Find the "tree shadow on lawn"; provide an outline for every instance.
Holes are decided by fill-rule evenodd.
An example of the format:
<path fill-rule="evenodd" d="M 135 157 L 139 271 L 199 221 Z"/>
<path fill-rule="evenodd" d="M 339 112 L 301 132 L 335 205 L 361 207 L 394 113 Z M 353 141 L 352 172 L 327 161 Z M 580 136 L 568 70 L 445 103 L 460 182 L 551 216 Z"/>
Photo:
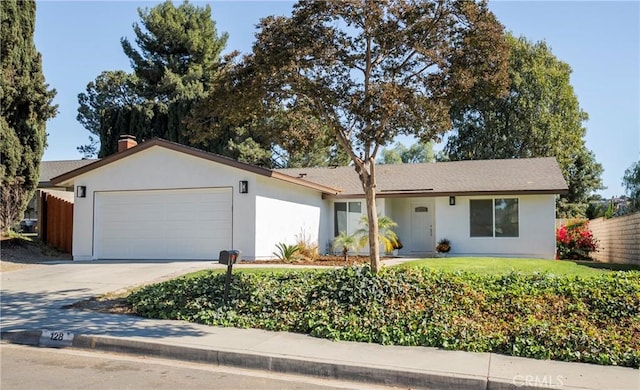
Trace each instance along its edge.
<path fill-rule="evenodd" d="M 59 291 L 51 293 L 44 291 L 33 293 L 2 291 L 0 315 L 2 332 L 12 331 L 39 330 L 45 329 L 63 331 L 86 335 L 105 335 L 117 337 L 128 337 L 137 336 L 155 338 L 200 336 L 206 333 L 199 329 L 199 325 L 185 322 L 152 320 L 130 315 L 103 313 L 90 310 L 80 310 L 64 308 L 75 302 L 88 296 L 82 296 L 83 292 L 90 294 L 89 289 L 67 290 L 68 296 L 61 296 Z"/>
<path fill-rule="evenodd" d="M 591 261 L 587 261 L 573 260 L 574 263 L 580 266 L 585 266 L 590 268 L 607 270 L 616 271 L 640 271 L 640 265 L 633 264 L 619 263 L 607 263 Z"/>

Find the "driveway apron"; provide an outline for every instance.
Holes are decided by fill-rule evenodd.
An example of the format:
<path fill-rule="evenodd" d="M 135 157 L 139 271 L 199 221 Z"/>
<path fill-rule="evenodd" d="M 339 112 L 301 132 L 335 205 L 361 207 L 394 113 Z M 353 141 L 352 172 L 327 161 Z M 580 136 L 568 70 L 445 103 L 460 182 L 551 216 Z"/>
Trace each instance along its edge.
<path fill-rule="evenodd" d="M 107 261 L 46 263 L 46 266 L 1 273 L 0 316 L 0 327 L 2 331 L 48 329 L 106 334 L 113 332 L 119 333 L 138 322 L 139 318 L 134 316 L 108 315 L 81 310 L 65 309 L 66 305 L 101 294 L 116 291 L 173 277 L 198 270 L 222 267 L 210 261 Z"/>

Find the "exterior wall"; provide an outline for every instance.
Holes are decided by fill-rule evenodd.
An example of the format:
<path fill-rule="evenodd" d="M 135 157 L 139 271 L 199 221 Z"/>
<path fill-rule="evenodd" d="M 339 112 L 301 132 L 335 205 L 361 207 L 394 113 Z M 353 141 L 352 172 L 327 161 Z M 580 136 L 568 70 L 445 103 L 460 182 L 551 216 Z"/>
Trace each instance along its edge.
<path fill-rule="evenodd" d="M 609 262 L 635 264 L 640 265 L 640 212 L 632 214 L 608 219 L 601 218 L 590 220 L 589 226 L 594 236 L 599 242 L 600 250 L 591 254 L 594 259 L 601 262 Z"/>
<path fill-rule="evenodd" d="M 73 256 L 75 260 L 95 260 L 93 235 L 94 229 L 94 204 L 96 191 L 108 191 L 205 188 L 220 187 L 232 187 L 233 208 L 232 247 L 243 250 L 243 256 L 254 257 L 255 231 L 253 227 L 255 223 L 256 190 L 258 176 L 252 173 L 160 147 L 153 147 L 107 165 L 75 178 L 75 186 L 86 186 L 87 192 L 86 198 L 75 198 L 73 238 Z M 249 193 L 240 195 L 238 188 L 239 180 L 247 180 L 249 184 Z"/>
<path fill-rule="evenodd" d="M 435 198 L 436 205 L 435 209 L 437 222 L 436 233 L 436 242 L 443 238 L 451 240 L 451 255 L 528 257 L 552 259 L 555 257 L 555 195 L 528 195 L 512 196 L 498 196 L 496 197 L 519 198 L 519 237 L 509 238 L 470 238 L 470 220 L 469 199 L 489 199 L 491 196 L 456 196 L 456 206 L 449 206 L 448 197 L 439 197 Z"/>
<path fill-rule="evenodd" d="M 276 249 L 276 244 L 283 243 L 290 245 L 295 244 L 303 233 L 310 241 L 318 244 L 319 251 L 323 251 L 321 238 L 321 216 L 326 208 L 326 203 L 319 192 L 277 180 L 269 179 L 265 177 L 257 177 L 257 185 L 255 203 L 256 214 L 255 225 L 255 252 L 253 257 L 242 255 L 245 259 L 273 258 L 273 253 Z"/>

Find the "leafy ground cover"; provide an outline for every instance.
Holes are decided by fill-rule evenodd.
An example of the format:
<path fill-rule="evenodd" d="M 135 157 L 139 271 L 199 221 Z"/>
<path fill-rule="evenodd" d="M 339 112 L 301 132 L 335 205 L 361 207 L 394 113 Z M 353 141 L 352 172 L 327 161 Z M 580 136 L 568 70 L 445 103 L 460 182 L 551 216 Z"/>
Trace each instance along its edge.
<path fill-rule="evenodd" d="M 374 276 L 367 266 L 354 266 L 337 269 L 276 272 L 235 273 L 228 306 L 222 303 L 224 275 L 218 272 L 206 271 L 142 288 L 130 294 L 127 300 L 135 313 L 146 317 L 184 320 L 219 326 L 251 327 L 279 331 L 298 332 L 331 339 L 401 345 L 441 347 L 447 349 L 499 353 L 517 356 L 635 367 L 640 367 L 640 272 L 605 272 L 595 269 L 589 277 L 544 273 L 489 273 L 447 272 L 414 265 L 387 268 Z"/>

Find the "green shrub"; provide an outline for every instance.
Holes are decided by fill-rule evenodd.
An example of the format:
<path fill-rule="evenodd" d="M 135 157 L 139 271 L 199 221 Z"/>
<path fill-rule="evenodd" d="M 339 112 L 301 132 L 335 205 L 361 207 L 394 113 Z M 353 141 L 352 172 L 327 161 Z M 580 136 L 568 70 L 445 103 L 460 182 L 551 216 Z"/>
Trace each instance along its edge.
<path fill-rule="evenodd" d="M 252 327 L 280 331 L 298 332 L 331 339 L 414 346 L 428 346 L 470 351 L 493 352 L 516 356 L 634 367 L 640 367 L 640 272 L 609 273 L 588 278 L 534 274 L 481 275 L 466 273 L 447 273 L 421 268 L 398 268 L 384 269 L 375 276 L 366 265 L 320 272 L 296 271 L 285 273 L 235 274 L 227 307 L 222 300 L 224 275 L 211 272 L 188 278 L 181 278 L 142 288 L 128 297 L 136 313 L 146 317 L 179 319 L 219 326 Z"/>

